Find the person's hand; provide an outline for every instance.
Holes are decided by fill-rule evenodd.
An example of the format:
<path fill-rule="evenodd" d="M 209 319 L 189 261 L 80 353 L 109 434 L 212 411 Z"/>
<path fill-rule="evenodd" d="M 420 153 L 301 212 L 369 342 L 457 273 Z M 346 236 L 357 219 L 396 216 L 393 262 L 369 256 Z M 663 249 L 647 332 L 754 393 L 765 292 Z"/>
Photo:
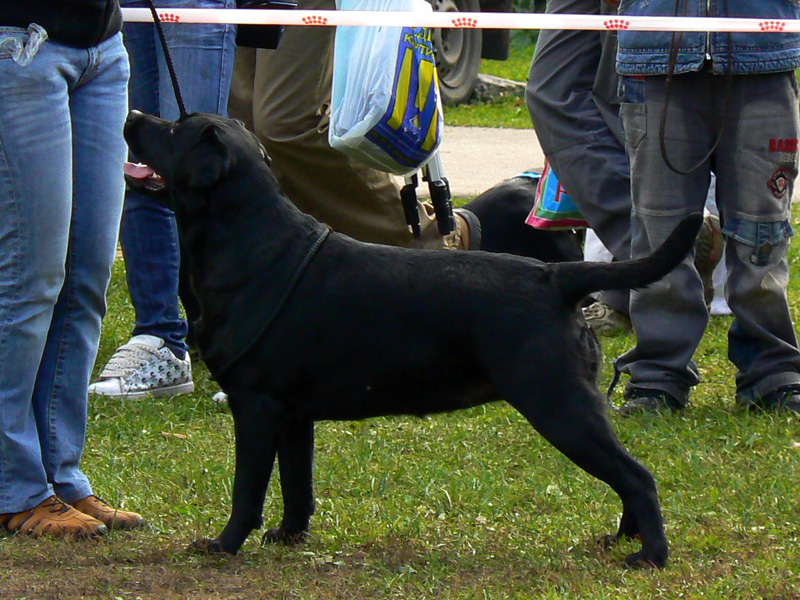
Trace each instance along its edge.
<path fill-rule="evenodd" d="M 603 0 L 605 3 L 615 8 L 619 6 L 620 2 L 620 0 Z"/>

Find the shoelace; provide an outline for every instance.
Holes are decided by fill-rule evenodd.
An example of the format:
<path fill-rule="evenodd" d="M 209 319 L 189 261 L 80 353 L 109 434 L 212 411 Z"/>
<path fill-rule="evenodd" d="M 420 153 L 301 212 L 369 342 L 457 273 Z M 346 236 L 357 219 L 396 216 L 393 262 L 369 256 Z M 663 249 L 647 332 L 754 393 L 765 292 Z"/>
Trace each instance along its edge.
<path fill-rule="evenodd" d="M 119 512 L 118 509 L 115 509 L 103 499 L 95 495 L 91 495 L 87 497 L 87 501 L 92 504 L 97 508 L 113 512 Z"/>
<path fill-rule="evenodd" d="M 57 514 L 61 515 L 69 511 L 71 507 L 55 496 L 53 496 L 48 503 L 43 505 L 42 508 L 48 509 L 50 513 Z"/>
<path fill-rule="evenodd" d="M 149 361 L 151 357 L 159 357 L 158 350 L 144 344 L 133 343 L 121 346 L 112 356 L 104 368 L 100 376 L 102 378 L 107 378 L 124 377 L 141 366 Z"/>
<path fill-rule="evenodd" d="M 41 508 L 53 514 L 61 515 L 71 510 L 71 507 L 65 503 L 56 496 L 52 496 L 41 505 Z M 35 514 L 33 508 L 30 514 L 20 523 L 15 528 L 15 530 L 21 530 L 27 527 L 35 527 L 41 520 L 41 515 L 37 520 L 32 521 Z M 5 516 L 2 524 L 7 528 L 11 521 L 16 515 L 10 514 Z M 33 525 L 27 525 L 30 521 Z"/>

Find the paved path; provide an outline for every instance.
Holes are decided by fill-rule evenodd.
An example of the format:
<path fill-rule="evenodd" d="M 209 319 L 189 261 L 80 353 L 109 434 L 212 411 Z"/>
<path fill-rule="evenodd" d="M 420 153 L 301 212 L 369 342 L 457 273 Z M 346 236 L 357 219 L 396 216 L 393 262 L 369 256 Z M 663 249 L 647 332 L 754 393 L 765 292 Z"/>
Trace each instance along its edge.
<path fill-rule="evenodd" d="M 544 157 L 533 129 L 511 129 L 476 127 L 457 127 L 445 126 L 444 133 L 440 150 L 444 173 L 450 183 L 452 196 L 457 197 L 468 197 L 477 195 L 496 184 L 530 168 L 543 168 Z M 420 196 L 426 195 L 426 186 L 422 185 L 418 190 Z"/>
<path fill-rule="evenodd" d="M 440 149 L 444 172 L 450 183 L 452 196 L 457 197 L 471 197 L 479 194 L 501 181 L 531 168 L 543 169 L 544 157 L 533 129 L 518 129 L 475 127 L 461 127 L 445 126 L 444 135 Z M 795 186 L 793 201 L 800 201 L 800 184 Z M 417 189 L 420 196 L 427 196 L 427 189 L 424 184 Z"/>

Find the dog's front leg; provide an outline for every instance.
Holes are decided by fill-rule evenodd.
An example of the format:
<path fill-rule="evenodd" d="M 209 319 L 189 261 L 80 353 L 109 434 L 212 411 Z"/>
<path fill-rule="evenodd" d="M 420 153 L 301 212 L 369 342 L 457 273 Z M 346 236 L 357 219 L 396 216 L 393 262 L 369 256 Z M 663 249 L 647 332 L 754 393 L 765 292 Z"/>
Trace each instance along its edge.
<path fill-rule="evenodd" d="M 277 450 L 281 421 L 277 404 L 265 398 L 229 398 L 234 421 L 236 460 L 231 515 L 221 534 L 215 540 L 201 539 L 192 544 L 192 549 L 204 552 L 224 552 L 235 555 L 251 531 L 261 527 L 263 505 Z"/>
<path fill-rule="evenodd" d="M 314 511 L 314 501 L 312 479 L 314 440 L 314 421 L 293 421 L 284 426 L 280 436 L 277 455 L 281 479 L 281 484 L 284 507 L 283 519 L 280 527 L 269 529 L 262 538 L 262 543 L 278 543 L 295 544 L 303 541 L 308 530 L 310 518 Z"/>

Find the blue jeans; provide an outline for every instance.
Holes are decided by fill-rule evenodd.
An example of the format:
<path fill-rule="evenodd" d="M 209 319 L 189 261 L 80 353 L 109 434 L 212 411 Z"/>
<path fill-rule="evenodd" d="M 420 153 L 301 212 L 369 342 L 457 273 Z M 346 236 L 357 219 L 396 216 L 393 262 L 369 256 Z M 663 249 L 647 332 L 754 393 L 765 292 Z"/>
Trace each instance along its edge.
<path fill-rule="evenodd" d="M 54 493 L 69 503 L 93 493 L 79 466 L 85 437 L 88 383 L 96 356 L 111 266 L 114 260 L 124 191 L 122 168 L 127 153 L 121 130 L 127 113 L 128 58 L 119 34 L 95 47 L 81 50 L 46 40 L 32 56 L 30 63 L 22 67 L 9 50 L 17 42 L 33 47 L 25 30 L 0 26 L 0 324 L 0 459 L 0 514 L 30 509 Z"/>
<path fill-rule="evenodd" d="M 128 289 L 135 312 L 135 327 L 132 335 L 147 334 L 163 338 L 167 346 L 180 358 L 185 357 L 187 324 L 180 314 L 179 285 L 181 274 L 181 256 L 174 215 L 170 210 L 146 195 L 129 189 L 125 197 L 120 239 L 126 266 Z M 163 28 L 187 112 L 226 114 L 235 47 L 235 26 L 228 25 L 182 24 L 163 23 Z M 130 93 L 130 108 L 169 119 L 178 119 L 179 112 L 165 60 L 154 25 L 145 23 L 126 23 L 124 27 L 124 41 L 130 55 L 131 68 Z M 235 0 L 163 0 L 158 3 L 159 8 L 234 8 Z M 183 285 L 180 290 L 187 312 L 191 315 L 188 285 Z M 122 0 L 121 6 L 146 6 L 142 1 Z"/>

